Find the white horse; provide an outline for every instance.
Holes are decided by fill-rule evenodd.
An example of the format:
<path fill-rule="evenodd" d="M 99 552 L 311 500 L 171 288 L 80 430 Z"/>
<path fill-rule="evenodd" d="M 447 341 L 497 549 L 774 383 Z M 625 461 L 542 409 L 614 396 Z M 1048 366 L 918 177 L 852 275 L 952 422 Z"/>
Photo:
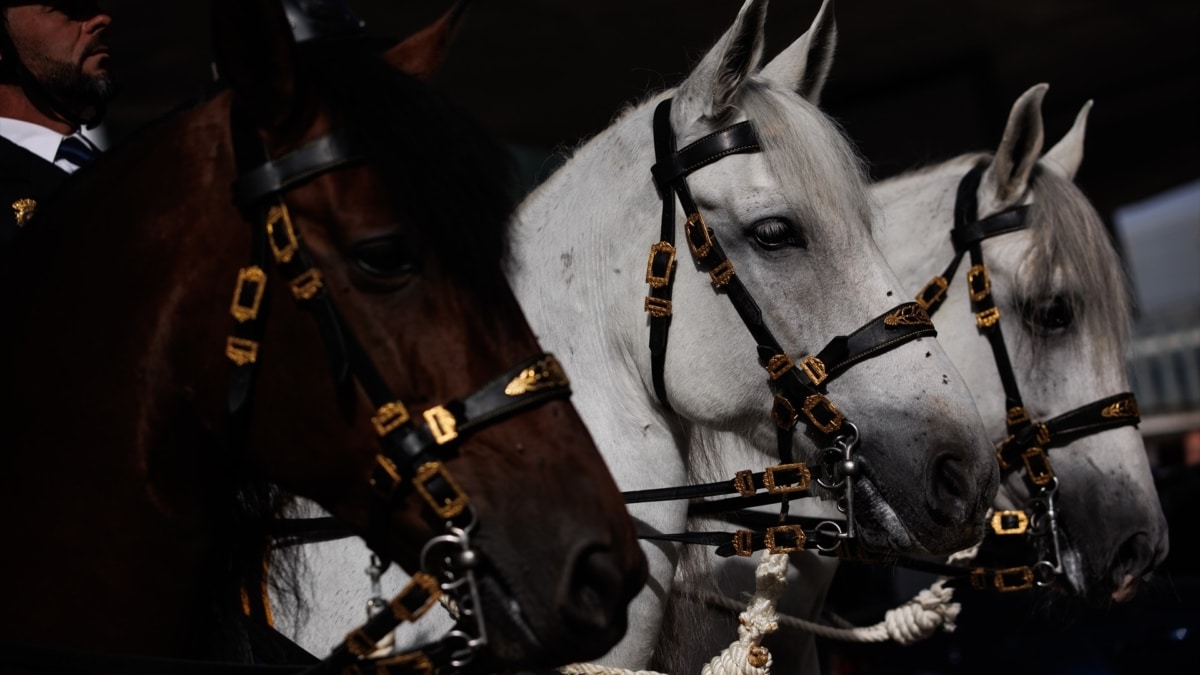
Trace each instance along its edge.
<path fill-rule="evenodd" d="M 1128 325 L 1132 315 L 1123 269 L 1097 212 L 1071 181 L 1080 166 L 1089 103 L 1083 107 L 1070 131 L 1044 155 L 1041 106 L 1046 84 L 1029 89 L 1015 103 L 995 154 L 969 154 L 876 184 L 871 193 L 879 208 L 875 237 L 896 272 L 914 295 L 956 256 L 951 239 L 959 183 L 975 166 L 983 169 L 975 195 L 979 221 L 1025 205 L 1023 228 L 984 239 L 981 245 L 1016 384 L 1028 416 L 1040 423 L 1129 389 L 1124 358 L 1129 344 Z M 1051 534 L 1037 539 L 1039 558 L 1061 569 L 1042 579 L 1060 591 L 1101 605 L 1131 598 L 1139 580 L 1164 560 L 1168 547 L 1166 527 L 1140 434 L 1130 425 L 1090 434 L 1047 452 L 1057 481 L 1055 501 L 1059 542 Z M 981 336 L 966 279 L 969 265 L 964 262 L 935 315 L 940 341 L 965 379 L 996 443 L 1009 436 L 1006 395 L 989 341 Z M 699 608 L 692 597 L 675 597 L 661 667 L 684 673 L 730 641 L 733 619 L 729 611 Z M 797 553 L 792 557 L 808 572 L 780 605 L 781 612 L 816 621 L 837 562 Z M 784 630 L 775 645 L 776 666 L 787 672 L 817 672 L 812 636 Z M 1003 483 L 994 505 L 998 510 L 1025 511 L 1032 498 L 1044 497 L 1016 470 Z M 734 563 L 721 569 L 722 590 L 729 598 L 752 589 L 752 571 L 747 563 Z M 1001 558 L 988 561 L 998 567 L 1032 565 L 1036 560 Z M 1111 401 L 1108 416 L 1129 413 L 1121 401 Z"/>
<path fill-rule="evenodd" d="M 805 68 L 811 53 L 825 50 L 829 27 L 824 6 L 810 30 L 756 75 L 762 55 L 766 0 L 747 0 L 731 27 L 680 86 L 633 107 L 580 149 L 520 207 L 512 230 L 510 281 L 542 344 L 558 353 L 575 386 L 573 399 L 622 489 L 628 491 L 731 478 L 736 469 L 760 470 L 779 463 L 771 381 L 760 365 L 756 342 L 729 301 L 681 254 L 674 270 L 673 312 L 663 378 L 668 408 L 656 397 L 646 312 L 648 249 L 658 241 L 662 203 L 650 171 L 656 160 L 652 117 L 659 102 L 672 97 L 670 121 L 679 148 L 747 119 L 761 144 L 761 152 L 728 155 L 688 176 L 692 196 L 740 279 L 758 301 L 764 321 L 789 355 L 816 355 L 829 341 L 895 309 L 905 294 L 870 236 L 871 209 L 859 161 L 835 125 L 799 94 L 793 83 L 824 74 Z M 853 457 L 860 471 L 853 490 L 858 537 L 874 546 L 945 553 L 974 543 L 982 535 L 984 514 L 994 494 L 997 471 L 969 392 L 936 341 L 910 341 L 850 368 L 828 387 L 829 400 L 857 425 L 862 440 Z M 645 544 L 653 579 L 631 606 L 628 636 L 602 662 L 627 667 L 644 667 L 653 651 L 678 556 L 676 544 Z M 319 590 L 316 611 L 323 624 L 306 628 L 300 643 L 320 646 L 361 620 L 360 599 L 336 598 L 328 579 Z M 318 574 L 345 578 L 348 588 L 363 588 L 366 553 L 350 553 L 353 545 L 310 550 L 310 566 Z M 644 533 L 675 533 L 685 529 L 686 503 L 630 507 Z M 815 461 L 822 446 L 798 434 L 794 450 L 801 460 Z M 333 629 L 327 613 L 341 605 L 355 613 Z M 311 556 L 350 555 L 342 566 Z M 683 216 L 671 223 L 683 232 Z"/>

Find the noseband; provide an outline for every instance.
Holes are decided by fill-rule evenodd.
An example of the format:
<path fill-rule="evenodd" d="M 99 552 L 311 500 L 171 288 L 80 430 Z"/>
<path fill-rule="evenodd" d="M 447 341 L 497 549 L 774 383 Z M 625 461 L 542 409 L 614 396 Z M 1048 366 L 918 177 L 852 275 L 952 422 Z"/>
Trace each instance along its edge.
<path fill-rule="evenodd" d="M 353 381 L 357 380 L 376 411 L 371 421 L 380 446 L 368 479 L 373 498 L 367 536 L 374 541 L 384 541 L 392 511 L 405 494 L 415 491 L 424 503 L 423 515 L 440 534 L 424 544 L 418 570 L 406 588 L 364 626 L 350 633 L 326 660 L 307 673 L 335 673 L 352 666 L 392 673 L 423 672 L 465 666 L 488 643 L 475 573 L 480 558 L 470 542 L 478 521 L 470 500 L 441 460 L 455 453 L 462 440 L 477 431 L 549 401 L 570 396 L 569 381 L 554 356 L 542 353 L 517 365 L 469 396 L 425 410 L 418 421 L 392 392 L 377 367 L 339 311 L 289 215 L 284 193 L 325 173 L 367 161 L 366 147 L 344 130 L 327 134 L 280 158 L 271 159 L 253 127 L 233 111 L 233 143 L 240 175 L 233 188 L 237 203 L 253 227 L 253 263 L 239 271 L 230 311 L 236 323 L 225 352 L 234 365 L 229 395 L 229 412 L 236 426 L 246 424 L 264 327 L 267 252 L 299 303 L 315 316 L 341 392 L 354 396 Z M 457 604 L 464 630 L 454 630 L 439 641 L 411 652 L 375 659 L 376 644 L 402 622 L 418 620 L 444 593 Z"/>
<path fill-rule="evenodd" d="M 732 154 L 761 152 L 762 147 L 749 121 L 727 126 L 677 151 L 675 134 L 670 119 L 672 100 L 667 98 L 656 107 L 653 124 L 656 161 L 652 173 L 663 204 L 660 238 L 650 249 L 645 281 L 651 286 L 643 307 L 649 315 L 653 387 L 662 406 L 670 412 L 665 383 L 665 361 L 672 310 L 673 275 L 675 267 L 676 197 L 686 214 L 684 234 L 695 263 L 710 275 L 714 290 L 727 296 L 756 343 L 759 365 L 765 369 L 775 398 L 771 414 L 777 428 L 777 446 L 781 463 L 760 474 L 742 471 L 732 480 L 707 485 L 626 493 L 627 502 L 685 499 L 737 492 L 738 498 L 693 504 L 692 514 L 735 511 L 779 499 L 781 525 L 760 533 L 742 529 L 735 533 L 696 533 L 643 537 L 717 546 L 719 555 L 749 555 L 764 548 L 776 553 L 802 550 L 809 538 L 822 550 L 834 550 L 842 541 L 854 538 L 853 478 L 859 472 L 851 455 L 859 442 L 857 429 L 826 396 L 828 383 L 857 363 L 885 353 L 908 341 L 937 335 L 927 312 L 915 302 L 905 303 L 872 320 L 849 335 L 836 337 L 821 351 L 794 362 L 767 326 L 762 312 L 699 211 L 686 181 L 688 174 Z M 848 518 L 845 531 L 834 521 L 817 521 L 804 528 L 787 515 L 789 498 L 808 496 L 809 468 L 793 459 L 793 435 L 798 424 L 804 424 L 808 435 L 822 447 L 819 483 L 839 494 L 838 505 Z M 739 521 L 748 522 L 749 514 L 741 514 Z"/>
<path fill-rule="evenodd" d="M 997 574 L 994 585 L 1000 591 L 1026 590 L 1035 582 L 1041 586 L 1051 585 L 1063 572 L 1055 500 L 1058 482 L 1045 451 L 1103 431 L 1138 424 L 1140 420 L 1136 400 L 1130 391 L 1100 399 L 1040 423 L 1031 420 L 1023 403 L 999 323 L 1000 309 L 995 306 L 987 267 L 983 260 L 982 243 L 985 239 L 1025 229 L 1029 206 L 1015 206 L 982 219 L 978 218 L 977 191 L 985 168 L 981 163 L 966 174 L 958 185 L 953 228 L 951 236 L 956 255 L 944 272 L 930 281 L 917 296 L 917 302 L 932 315 L 943 303 L 947 290 L 964 255 L 969 253 L 972 267 L 967 272 L 968 292 L 979 330 L 989 341 L 1005 393 L 1007 437 L 998 444 L 996 456 L 1003 476 L 1021 470 L 1032 495 L 1023 509 L 995 512 L 988 538 L 995 541 L 1049 536 L 1053 560 L 1040 559 L 1030 567 L 1016 567 L 1005 570 L 1004 581 Z"/>

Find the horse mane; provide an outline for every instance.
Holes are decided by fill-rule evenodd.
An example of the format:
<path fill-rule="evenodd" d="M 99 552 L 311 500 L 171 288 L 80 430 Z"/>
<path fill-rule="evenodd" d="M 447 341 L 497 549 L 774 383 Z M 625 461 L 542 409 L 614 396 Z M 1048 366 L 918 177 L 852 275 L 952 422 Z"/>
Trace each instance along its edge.
<path fill-rule="evenodd" d="M 1047 288 L 1061 287 L 1070 290 L 1063 296 L 1081 329 L 1101 342 L 1101 346 L 1122 353 L 1129 344 L 1132 318 L 1132 293 L 1122 262 L 1108 230 L 1092 204 L 1072 182 L 1038 165 L 1033 173 L 1030 188 L 1036 196 L 1029 209 L 1030 253 L 1019 270 L 1014 291 L 1018 302 L 1032 302 L 1044 296 Z"/>

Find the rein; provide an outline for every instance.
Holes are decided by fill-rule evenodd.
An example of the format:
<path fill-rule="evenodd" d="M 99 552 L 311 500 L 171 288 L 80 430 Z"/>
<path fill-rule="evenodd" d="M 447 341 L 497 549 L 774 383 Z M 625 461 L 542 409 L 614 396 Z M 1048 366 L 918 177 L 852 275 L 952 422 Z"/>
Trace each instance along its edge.
<path fill-rule="evenodd" d="M 934 278 L 918 293 L 916 302 L 931 315 L 942 305 L 948 288 L 965 254 L 969 254 L 971 266 L 966 275 L 970 301 L 979 331 L 988 339 L 1005 393 L 1007 437 L 998 444 L 996 454 L 1002 476 L 1020 470 L 1033 495 L 1023 508 L 995 512 L 985 542 L 1012 549 L 1014 541 L 1026 539 L 1015 545 L 1033 549 L 1031 538 L 1050 537 L 1052 559 L 1041 558 L 1030 566 L 1012 567 L 991 576 L 991 587 L 1003 592 L 1026 590 L 1034 585 L 1049 586 L 1063 573 L 1060 536 L 1055 499 L 1059 483 L 1045 451 L 1096 433 L 1140 423 L 1138 406 L 1131 391 L 1105 397 L 1040 423 L 1031 420 L 1023 403 L 999 323 L 1000 310 L 994 303 L 987 266 L 983 259 L 982 242 L 989 238 L 1026 229 L 1029 206 L 1015 206 L 982 219 L 978 218 L 977 192 L 985 166 L 977 165 L 960 180 L 957 190 L 953 229 L 950 234 L 956 254 L 944 272 Z M 922 563 L 924 570 L 950 576 L 960 575 L 963 568 L 939 563 Z"/>

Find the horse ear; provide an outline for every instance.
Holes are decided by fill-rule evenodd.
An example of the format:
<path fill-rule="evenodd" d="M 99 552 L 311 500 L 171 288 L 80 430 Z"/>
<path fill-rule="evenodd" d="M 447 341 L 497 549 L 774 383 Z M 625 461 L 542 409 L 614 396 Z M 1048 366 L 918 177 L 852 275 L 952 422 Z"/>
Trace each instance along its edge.
<path fill-rule="evenodd" d="M 425 81 L 430 80 L 443 63 L 448 46 L 469 3 L 469 0 L 459 0 L 446 13 L 433 23 L 410 36 L 387 51 L 383 57 L 385 61 L 399 70 Z"/>
<path fill-rule="evenodd" d="M 294 111 L 297 86 L 297 50 L 289 23 L 281 5 L 277 0 L 214 0 L 212 7 L 213 58 L 218 72 L 229 84 L 235 96 L 262 129 L 272 130 L 279 129 Z"/>
<path fill-rule="evenodd" d="M 1084 105 L 1077 115 L 1073 125 L 1066 135 L 1043 156 L 1042 163 L 1048 169 L 1068 180 L 1073 180 L 1083 159 L 1083 146 L 1087 120 L 1093 101 L 1089 100 Z"/>
<path fill-rule="evenodd" d="M 697 111 L 700 117 L 713 118 L 718 117 L 731 107 L 737 99 L 742 87 L 761 62 L 764 45 L 764 29 L 767 0 L 746 0 L 733 24 L 696 67 L 680 86 L 677 95 L 680 110 Z"/>
<path fill-rule="evenodd" d="M 813 104 L 817 104 L 831 68 L 837 40 L 837 28 L 833 10 L 834 0 L 824 0 L 810 28 L 799 38 L 767 64 L 762 71 L 763 77 L 798 93 Z"/>
<path fill-rule="evenodd" d="M 1031 173 L 1040 156 L 1044 141 L 1044 133 L 1041 106 L 1048 85 L 1043 83 L 1034 86 L 1021 95 L 1013 105 L 999 146 L 992 163 L 986 171 L 982 180 L 994 190 L 995 198 L 999 206 L 1006 206 L 1025 192 Z"/>

